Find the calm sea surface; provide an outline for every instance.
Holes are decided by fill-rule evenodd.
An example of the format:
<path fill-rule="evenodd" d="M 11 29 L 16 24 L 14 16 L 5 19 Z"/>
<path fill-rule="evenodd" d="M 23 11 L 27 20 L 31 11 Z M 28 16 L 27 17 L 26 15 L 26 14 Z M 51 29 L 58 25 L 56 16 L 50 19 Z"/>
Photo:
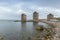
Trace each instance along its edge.
<path fill-rule="evenodd" d="M 45 27 L 48 25 L 46 24 L 41 22 L 37 23 L 29 22 L 23 23 L 19 22 L 7 21 L 0 21 L 0 36 L 1 34 L 4 38 L 4 40 L 25 40 L 29 37 L 33 37 L 34 36 L 36 32 L 35 27 L 37 25 L 43 25 Z"/>

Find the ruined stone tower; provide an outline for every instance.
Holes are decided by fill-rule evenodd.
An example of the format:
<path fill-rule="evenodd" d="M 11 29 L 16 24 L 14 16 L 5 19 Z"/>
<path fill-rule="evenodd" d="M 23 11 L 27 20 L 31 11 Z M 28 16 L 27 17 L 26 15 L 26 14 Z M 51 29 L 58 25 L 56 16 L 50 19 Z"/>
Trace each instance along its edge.
<path fill-rule="evenodd" d="M 21 20 L 22 22 L 26 22 L 26 15 L 24 14 L 21 15 Z"/>
<path fill-rule="evenodd" d="M 54 18 L 54 17 L 51 13 L 47 15 L 47 21 L 51 21 L 49 20 Z"/>
<path fill-rule="evenodd" d="M 38 22 L 39 21 L 38 17 L 38 13 L 35 11 L 33 14 L 33 22 Z"/>

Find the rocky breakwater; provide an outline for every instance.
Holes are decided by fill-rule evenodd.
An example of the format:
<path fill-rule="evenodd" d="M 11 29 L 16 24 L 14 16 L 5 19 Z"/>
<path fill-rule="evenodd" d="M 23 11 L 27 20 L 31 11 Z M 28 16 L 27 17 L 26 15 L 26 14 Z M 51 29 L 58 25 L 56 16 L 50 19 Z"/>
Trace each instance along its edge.
<path fill-rule="evenodd" d="M 55 35 L 53 40 L 60 40 L 60 22 L 54 22 L 56 26 L 55 31 L 56 29 L 56 35 Z"/>
<path fill-rule="evenodd" d="M 49 27 L 46 28 L 42 25 L 38 25 L 38 27 L 36 27 L 36 31 L 37 31 L 35 35 L 33 36 L 32 40 L 53 40 L 54 36 L 56 35 L 55 26 L 51 24 L 50 23 Z"/>
<path fill-rule="evenodd" d="M 43 21 L 46 23 L 50 25 L 51 26 L 55 27 L 56 34 L 52 40 L 60 40 L 60 21 L 56 22 L 51 21 L 53 22 L 49 21 Z"/>

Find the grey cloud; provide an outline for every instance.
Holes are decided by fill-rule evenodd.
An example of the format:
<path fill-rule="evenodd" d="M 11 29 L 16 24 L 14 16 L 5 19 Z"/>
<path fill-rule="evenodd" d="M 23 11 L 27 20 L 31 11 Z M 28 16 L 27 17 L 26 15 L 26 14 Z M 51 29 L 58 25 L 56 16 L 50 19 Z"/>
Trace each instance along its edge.
<path fill-rule="evenodd" d="M 21 19 L 21 14 L 24 13 L 26 14 L 28 19 L 32 19 L 33 13 L 35 11 L 37 11 L 39 13 L 39 17 L 43 18 L 47 18 L 45 17 L 50 13 L 54 14 L 56 16 L 60 17 L 60 9 L 57 8 L 45 7 L 42 6 L 42 7 L 35 4 L 25 3 L 19 3 L 15 4 L 9 5 L 8 4 L 4 6 L 5 5 L 0 5 L 0 19 Z M 30 5 L 29 6 L 29 4 L 30 4 Z"/>

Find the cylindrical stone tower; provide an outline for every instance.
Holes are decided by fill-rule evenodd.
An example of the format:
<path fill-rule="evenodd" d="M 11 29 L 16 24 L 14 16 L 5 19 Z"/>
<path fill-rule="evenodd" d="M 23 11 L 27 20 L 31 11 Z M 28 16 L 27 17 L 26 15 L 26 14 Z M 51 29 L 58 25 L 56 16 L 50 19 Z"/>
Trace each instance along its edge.
<path fill-rule="evenodd" d="M 23 14 L 21 16 L 21 22 L 26 22 L 26 16 L 27 15 Z"/>
<path fill-rule="evenodd" d="M 54 17 L 51 13 L 47 15 L 47 21 L 51 21 L 49 20 L 54 18 Z"/>
<path fill-rule="evenodd" d="M 38 22 L 39 21 L 38 16 L 39 16 L 37 12 L 35 11 L 33 14 L 33 22 Z"/>

